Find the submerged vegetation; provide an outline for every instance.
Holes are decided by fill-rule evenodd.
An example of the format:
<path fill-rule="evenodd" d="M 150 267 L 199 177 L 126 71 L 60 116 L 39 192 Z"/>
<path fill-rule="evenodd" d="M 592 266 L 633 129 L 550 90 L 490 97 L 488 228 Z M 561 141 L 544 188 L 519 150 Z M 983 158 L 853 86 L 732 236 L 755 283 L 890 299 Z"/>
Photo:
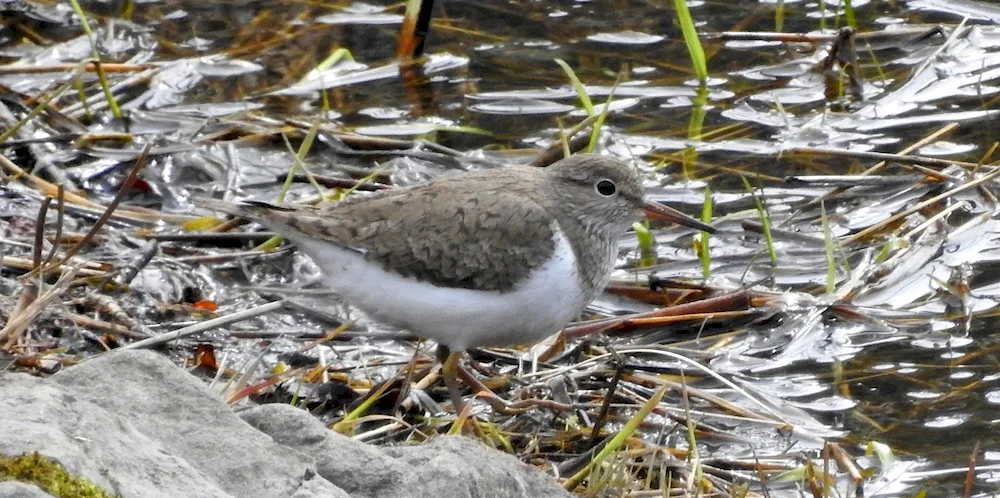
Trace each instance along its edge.
<path fill-rule="evenodd" d="M 433 20 L 414 12 L 420 4 L 252 2 L 236 16 L 225 2 L 180 8 L 170 3 L 18 2 L 3 5 L 0 189 L 0 358 L 13 369 L 44 374 L 112 349 L 163 346 L 202 376 L 229 402 L 282 402 L 307 408 L 339 432 L 373 443 L 421 442 L 440 434 L 463 432 L 541 469 L 581 496 L 976 496 L 995 491 L 996 340 L 991 335 L 998 307 L 996 115 L 1000 58 L 1000 9 L 960 0 L 943 12 L 934 2 L 692 3 L 619 5 L 611 2 L 448 3 Z M 651 197 L 713 223 L 719 234 L 639 223 L 622 241 L 621 261 L 609 287 L 580 321 L 540 345 L 471 351 L 467 369 L 487 386 L 461 414 L 450 413 L 431 346 L 336 305 L 310 262 L 275 235 L 237 220 L 206 217 L 188 201 L 198 195 L 309 202 L 413 184 L 449 172 L 527 162 L 541 167 L 585 149 L 629 158 L 646 173 Z M 419 40 L 396 44 L 407 6 Z"/>

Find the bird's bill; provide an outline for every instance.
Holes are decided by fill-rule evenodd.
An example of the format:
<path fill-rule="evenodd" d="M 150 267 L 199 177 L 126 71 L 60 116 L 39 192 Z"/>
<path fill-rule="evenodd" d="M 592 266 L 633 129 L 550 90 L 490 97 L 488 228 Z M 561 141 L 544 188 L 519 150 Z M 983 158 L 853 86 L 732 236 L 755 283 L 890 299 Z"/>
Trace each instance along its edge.
<path fill-rule="evenodd" d="M 641 209 L 647 217 L 653 220 L 658 220 L 680 225 L 696 229 L 710 233 L 715 233 L 717 229 L 679 211 L 656 202 L 646 201 Z"/>

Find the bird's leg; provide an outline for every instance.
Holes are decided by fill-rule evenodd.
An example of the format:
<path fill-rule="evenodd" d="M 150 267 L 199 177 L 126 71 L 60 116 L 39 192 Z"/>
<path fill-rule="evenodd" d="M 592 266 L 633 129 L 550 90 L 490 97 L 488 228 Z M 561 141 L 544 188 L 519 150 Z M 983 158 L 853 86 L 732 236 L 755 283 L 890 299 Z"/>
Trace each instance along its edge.
<path fill-rule="evenodd" d="M 453 352 L 447 346 L 439 345 L 436 352 L 437 359 L 442 365 L 442 376 L 452 399 L 454 409 L 456 413 L 461 413 L 464 407 L 457 376 L 457 374 L 460 368 L 459 361 L 461 359 L 462 351 Z"/>
<path fill-rule="evenodd" d="M 524 409 L 511 409 L 506 401 L 498 396 L 471 373 L 461 366 L 459 362 L 463 351 L 453 352 L 444 345 L 439 345 L 436 351 L 437 360 L 442 364 L 442 376 L 448 389 L 453 402 L 453 407 L 456 414 L 460 414 L 465 406 L 460 390 L 459 379 L 467 386 L 476 392 L 485 395 L 481 397 L 495 410 L 499 413 L 510 414 L 516 414 L 524 411 Z"/>
<path fill-rule="evenodd" d="M 460 365 L 459 364 L 456 373 L 463 383 L 476 393 L 492 398 L 500 399 L 493 391 L 477 378 L 468 370 Z"/>

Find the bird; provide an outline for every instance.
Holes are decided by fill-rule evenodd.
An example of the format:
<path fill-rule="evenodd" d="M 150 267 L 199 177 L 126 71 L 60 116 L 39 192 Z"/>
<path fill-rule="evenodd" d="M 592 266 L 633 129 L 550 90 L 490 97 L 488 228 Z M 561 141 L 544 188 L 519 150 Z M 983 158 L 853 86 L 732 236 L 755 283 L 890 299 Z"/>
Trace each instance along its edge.
<path fill-rule="evenodd" d="M 259 201 L 226 202 L 208 198 L 191 199 L 198 206 L 255 221 L 286 237 L 316 264 L 323 275 L 323 282 L 346 302 L 379 321 L 435 341 L 443 377 L 456 412 L 464 406 L 457 375 L 461 353 L 470 348 L 532 344 L 554 334 L 576 318 L 608 282 L 618 255 L 618 241 L 642 215 L 712 233 L 715 228 L 669 207 L 646 200 L 640 170 L 613 156 L 577 153 L 545 167 L 507 166 L 442 177 L 418 185 L 350 196 L 343 200 L 312 205 L 273 204 Z"/>

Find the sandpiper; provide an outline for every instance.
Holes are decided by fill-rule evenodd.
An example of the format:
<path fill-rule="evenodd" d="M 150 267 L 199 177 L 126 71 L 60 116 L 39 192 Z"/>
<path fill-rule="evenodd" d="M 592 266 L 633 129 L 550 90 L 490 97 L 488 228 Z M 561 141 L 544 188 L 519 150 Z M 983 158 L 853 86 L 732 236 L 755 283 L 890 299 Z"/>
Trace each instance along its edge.
<path fill-rule="evenodd" d="M 437 341 L 443 376 L 457 412 L 463 403 L 456 375 L 461 352 L 470 347 L 519 345 L 536 342 L 555 333 L 575 318 L 607 283 L 618 253 L 618 240 L 644 212 L 651 217 L 714 233 L 713 227 L 663 205 L 646 201 L 639 171 L 620 160 L 604 155 L 580 154 L 559 161 L 546 168 L 512 166 L 446 177 L 416 186 L 386 190 L 370 195 L 355 195 L 343 201 L 312 206 L 274 205 L 250 200 L 234 204 L 207 199 L 194 199 L 201 206 L 254 220 L 285 236 L 314 261 L 324 275 L 324 282 L 349 303 L 376 319 Z"/>

